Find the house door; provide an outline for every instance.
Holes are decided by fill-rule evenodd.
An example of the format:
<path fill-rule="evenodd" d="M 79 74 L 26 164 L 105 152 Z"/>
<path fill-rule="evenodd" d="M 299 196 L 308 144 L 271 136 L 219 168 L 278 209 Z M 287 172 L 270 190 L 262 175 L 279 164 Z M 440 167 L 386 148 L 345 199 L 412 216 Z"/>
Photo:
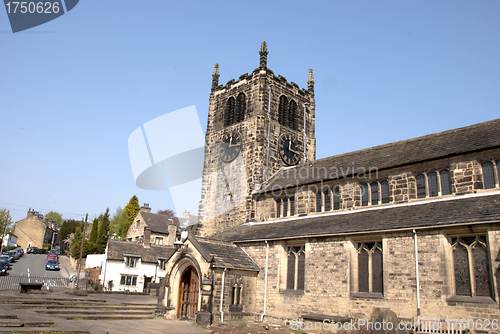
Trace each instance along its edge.
<path fill-rule="evenodd" d="M 147 289 L 149 284 L 152 280 L 152 277 L 144 277 L 144 283 L 143 292 L 147 292 Z"/>
<path fill-rule="evenodd" d="M 188 318 L 193 319 L 195 318 L 198 304 L 199 279 L 197 274 L 193 267 L 189 267 L 184 273 L 181 280 L 179 290 L 179 297 L 178 318 Z"/>

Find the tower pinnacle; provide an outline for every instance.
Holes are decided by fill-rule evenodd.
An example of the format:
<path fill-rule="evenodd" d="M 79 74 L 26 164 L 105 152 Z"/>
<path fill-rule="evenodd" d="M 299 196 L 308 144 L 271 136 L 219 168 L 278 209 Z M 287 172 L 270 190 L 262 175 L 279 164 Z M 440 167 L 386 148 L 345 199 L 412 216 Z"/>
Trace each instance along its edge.
<path fill-rule="evenodd" d="M 311 67 L 309 70 L 308 81 L 307 79 L 308 87 L 308 91 L 314 93 L 314 85 L 315 81 L 313 75 L 313 70 Z"/>
<path fill-rule="evenodd" d="M 265 41 L 262 42 L 260 53 L 259 51 L 260 57 L 260 68 L 264 68 L 263 69 L 267 68 L 267 57 L 268 53 L 267 49 L 267 45 Z"/>
<path fill-rule="evenodd" d="M 217 62 L 215 65 L 214 72 L 212 76 L 212 91 L 216 89 L 218 87 L 219 73 L 219 65 Z"/>

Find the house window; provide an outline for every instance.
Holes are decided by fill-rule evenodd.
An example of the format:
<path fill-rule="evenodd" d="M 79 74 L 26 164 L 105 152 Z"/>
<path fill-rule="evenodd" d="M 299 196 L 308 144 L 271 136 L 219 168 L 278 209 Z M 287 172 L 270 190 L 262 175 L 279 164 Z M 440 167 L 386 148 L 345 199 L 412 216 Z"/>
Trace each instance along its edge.
<path fill-rule="evenodd" d="M 304 290 L 305 263 L 305 250 L 303 245 L 301 246 L 289 246 L 286 248 L 287 260 L 287 266 L 286 289 L 289 290 Z"/>
<path fill-rule="evenodd" d="M 358 292 L 373 293 L 383 293 L 383 265 L 382 246 L 381 242 L 363 242 L 358 245 Z"/>
<path fill-rule="evenodd" d="M 276 218 L 280 218 L 281 217 L 282 201 L 281 199 L 277 199 L 276 202 Z"/>
<path fill-rule="evenodd" d="M 290 216 L 294 216 L 295 214 L 295 197 L 293 196 L 289 198 L 290 208 Z"/>
<path fill-rule="evenodd" d="M 494 174 L 493 165 L 491 162 L 487 162 L 482 164 L 483 184 L 484 189 L 490 189 L 495 188 L 495 181 Z"/>
<path fill-rule="evenodd" d="M 378 183 L 375 182 L 370 185 L 371 187 L 371 204 L 373 205 L 377 205 L 379 201 Z"/>
<path fill-rule="evenodd" d="M 322 192 L 320 191 L 319 190 L 316 194 L 316 212 L 322 212 Z"/>
<path fill-rule="evenodd" d="M 425 198 L 426 196 L 426 190 L 425 177 L 423 174 L 419 174 L 416 178 L 417 194 L 417 198 Z"/>
<path fill-rule="evenodd" d="M 125 258 L 125 266 L 131 268 L 136 268 L 140 258 L 141 257 L 127 256 Z"/>
<path fill-rule="evenodd" d="M 369 200 L 368 185 L 366 184 L 362 184 L 361 187 L 361 198 L 362 198 L 361 202 L 362 206 L 368 206 Z"/>
<path fill-rule="evenodd" d="M 459 237 L 452 238 L 453 260 L 455 280 L 455 292 L 457 296 L 484 297 L 492 297 L 492 289 L 491 278 L 489 272 L 489 265 L 487 244 L 485 235 L 475 235 L 477 236 Z"/>
<path fill-rule="evenodd" d="M 241 284 L 234 284 L 233 288 L 232 289 L 232 305 L 241 305 L 242 303 L 243 289 L 243 285 Z"/>
<path fill-rule="evenodd" d="M 286 198 L 283 198 L 283 217 L 286 217 L 288 214 L 288 198 L 284 197 Z"/>
<path fill-rule="evenodd" d="M 427 175 L 428 181 L 429 197 L 434 197 L 438 196 L 438 186 L 437 173 L 433 172 Z"/>
<path fill-rule="evenodd" d="M 451 194 L 451 188 L 450 179 L 450 175 L 448 170 L 444 170 L 440 172 L 441 190 L 441 195 L 447 195 Z"/>
<path fill-rule="evenodd" d="M 164 259 L 158 259 L 158 268 L 161 270 L 165 270 L 165 268 L 166 260 Z"/>
<path fill-rule="evenodd" d="M 340 191 L 338 187 L 335 187 L 333 191 L 333 210 L 339 210 L 340 208 Z"/>
<path fill-rule="evenodd" d="M 325 211 L 330 211 L 331 209 L 331 198 L 330 189 L 327 188 L 323 193 L 324 197 L 324 201 Z"/>
<path fill-rule="evenodd" d="M 156 237 L 155 240 L 155 244 L 160 245 L 164 244 L 163 243 L 163 238 L 159 237 Z"/>
<path fill-rule="evenodd" d="M 136 286 L 137 282 L 137 276 L 125 275 L 121 275 L 120 285 L 131 286 Z"/>
<path fill-rule="evenodd" d="M 382 181 L 381 184 L 381 190 L 382 204 L 390 203 L 389 202 L 389 188 L 388 181 Z"/>

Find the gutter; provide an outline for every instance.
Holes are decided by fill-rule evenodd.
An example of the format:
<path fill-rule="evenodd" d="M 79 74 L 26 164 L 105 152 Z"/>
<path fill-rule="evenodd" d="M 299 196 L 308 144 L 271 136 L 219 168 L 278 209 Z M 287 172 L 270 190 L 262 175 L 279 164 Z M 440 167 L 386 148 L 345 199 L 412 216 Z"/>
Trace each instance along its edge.
<path fill-rule="evenodd" d="M 264 316 L 266 315 L 267 299 L 267 287 L 268 269 L 268 265 L 269 245 L 267 239 L 265 242 L 266 244 L 266 256 L 265 275 L 264 294 L 264 309 L 262 315 L 261 313 L 261 317 L 260 321 L 263 322 Z"/>
<path fill-rule="evenodd" d="M 225 275 L 227 268 L 224 268 L 223 275 L 222 274 L 221 290 L 220 307 L 220 313 L 221 321 L 223 324 L 224 319 L 223 306 L 224 286 L 225 282 Z"/>
<path fill-rule="evenodd" d="M 414 238 L 415 258 L 416 279 L 416 283 L 417 309 L 417 323 L 420 323 L 421 310 L 420 307 L 420 296 L 419 292 L 420 288 L 419 284 L 419 280 L 418 259 L 418 255 L 417 240 L 417 236 L 416 231 L 417 230 L 413 229 Z"/>

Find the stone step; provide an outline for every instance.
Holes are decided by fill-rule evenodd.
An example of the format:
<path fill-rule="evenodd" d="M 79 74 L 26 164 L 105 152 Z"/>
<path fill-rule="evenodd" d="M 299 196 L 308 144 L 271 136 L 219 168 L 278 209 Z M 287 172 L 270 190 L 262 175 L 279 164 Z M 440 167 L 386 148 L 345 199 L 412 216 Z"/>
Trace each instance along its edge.
<path fill-rule="evenodd" d="M 66 314 L 100 314 L 102 315 L 106 314 L 127 315 L 149 315 L 154 314 L 154 310 L 119 310 L 113 311 L 115 310 L 93 310 L 81 309 L 79 310 L 34 310 L 35 312 L 43 314 L 53 314 L 59 316 L 61 313 Z"/>
<path fill-rule="evenodd" d="M 9 307 L 12 309 L 36 309 L 34 308 L 41 309 L 52 309 L 56 310 L 71 309 L 89 309 L 88 306 L 74 305 L 37 305 L 29 304 L 31 305 L 19 304 L 17 305 L 10 305 Z M 94 305 L 91 309 L 101 309 L 106 310 L 104 309 L 119 310 L 155 310 L 157 306 L 138 306 L 116 305 Z"/>
<path fill-rule="evenodd" d="M 15 329 L 15 333 L 44 333 L 49 332 L 61 333 L 60 329 L 49 327 L 16 327 Z M 12 333 L 14 329 L 13 327 L 1 327 L 0 325 L 0 333 Z M 86 331 L 64 331 L 64 333 L 69 334 L 69 333 L 80 334 L 90 334 L 90 332 Z"/>
<path fill-rule="evenodd" d="M 7 297 L 0 297 L 0 303 L 10 303 L 14 301 L 30 301 L 34 300 L 43 301 L 66 301 L 83 302 L 81 301 L 100 303 L 106 303 L 106 301 L 105 300 L 97 299 L 92 299 L 84 298 L 86 299 L 72 298 L 43 298 L 37 297 L 39 298 L 13 297 L 15 298 L 10 297 L 6 298 Z"/>
<path fill-rule="evenodd" d="M 0 314 L 0 319 L 16 319 L 18 318 L 17 315 L 9 314 Z"/>
<path fill-rule="evenodd" d="M 53 325 L 55 324 L 51 321 L 22 321 L 18 319 L 6 319 L 4 320 L 0 320 L 0 327 L 49 327 Z"/>
<path fill-rule="evenodd" d="M 145 315 L 92 315 L 76 314 L 72 315 L 72 314 L 59 313 L 57 316 L 69 320 L 134 320 L 151 319 L 155 318 L 153 314 Z"/>

